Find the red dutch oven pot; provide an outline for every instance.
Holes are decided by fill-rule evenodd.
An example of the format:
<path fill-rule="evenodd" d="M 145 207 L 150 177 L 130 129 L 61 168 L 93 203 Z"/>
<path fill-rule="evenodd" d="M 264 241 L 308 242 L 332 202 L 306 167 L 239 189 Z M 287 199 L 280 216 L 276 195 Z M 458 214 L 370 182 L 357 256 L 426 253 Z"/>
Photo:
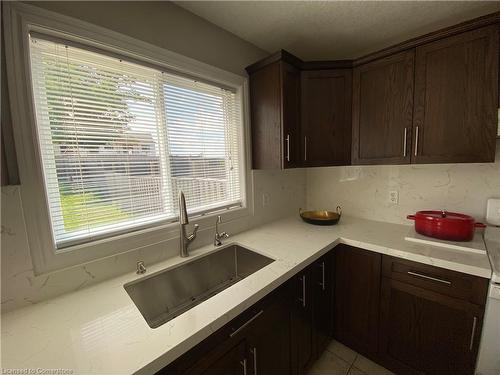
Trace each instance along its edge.
<path fill-rule="evenodd" d="M 476 223 L 474 218 L 470 216 L 458 213 L 443 211 L 433 211 L 419 211 L 414 215 L 408 215 L 407 218 L 415 221 L 415 231 L 423 235 L 440 239 L 454 241 L 469 241 L 473 240 L 475 228 L 484 228 L 487 226 L 482 223 Z"/>

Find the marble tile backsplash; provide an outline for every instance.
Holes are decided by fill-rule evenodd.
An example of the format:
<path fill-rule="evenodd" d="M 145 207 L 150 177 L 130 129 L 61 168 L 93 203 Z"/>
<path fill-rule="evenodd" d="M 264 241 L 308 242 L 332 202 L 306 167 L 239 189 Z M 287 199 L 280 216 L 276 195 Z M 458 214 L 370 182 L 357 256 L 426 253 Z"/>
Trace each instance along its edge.
<path fill-rule="evenodd" d="M 75 291 L 93 284 L 118 275 L 134 271 L 138 260 L 143 260 L 147 265 L 178 255 L 178 237 L 162 243 L 95 261 L 87 264 L 37 276 L 33 270 L 23 213 L 21 197 L 22 185 L 1 187 L 1 307 L 2 312 L 11 310 L 47 299 L 68 292 Z M 232 234 L 296 213 L 300 207 L 305 207 L 305 170 L 291 170 L 289 171 L 252 171 L 251 193 L 254 197 L 254 214 L 225 224 L 223 229 Z M 213 239 L 213 228 L 202 228 L 194 246 L 209 244 Z M 265 192 L 269 197 L 268 205 L 262 206 L 262 196 Z"/>
<path fill-rule="evenodd" d="M 311 209 L 333 209 L 339 204 L 346 214 L 380 221 L 408 224 L 407 215 L 423 209 L 444 209 L 469 214 L 481 220 L 485 217 L 487 198 L 500 197 L 500 140 L 497 140 L 495 163 L 473 164 L 454 164 L 383 166 L 360 166 L 317 168 L 307 169 L 307 207 Z M 389 191 L 399 191 L 399 204 L 389 203 Z"/>

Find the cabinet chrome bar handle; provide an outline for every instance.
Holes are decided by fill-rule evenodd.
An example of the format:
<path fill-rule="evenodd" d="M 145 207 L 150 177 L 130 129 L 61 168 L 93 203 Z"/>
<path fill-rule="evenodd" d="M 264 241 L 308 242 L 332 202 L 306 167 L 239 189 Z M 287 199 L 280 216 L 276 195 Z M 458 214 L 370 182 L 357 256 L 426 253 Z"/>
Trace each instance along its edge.
<path fill-rule="evenodd" d="M 307 136 L 304 136 L 304 161 L 307 161 Z"/>
<path fill-rule="evenodd" d="M 260 311 L 247 321 L 229 335 L 232 338 L 247 326 L 261 315 L 261 314 L 265 311 L 261 310 Z"/>
<path fill-rule="evenodd" d="M 407 155 L 407 129 L 405 126 L 404 131 L 403 148 L 403 156 L 406 157 Z"/>
<path fill-rule="evenodd" d="M 302 284 L 302 298 L 299 298 L 299 301 L 302 302 L 302 306 L 305 307 L 306 307 L 306 277 L 304 274 L 301 278 Z"/>
<path fill-rule="evenodd" d="M 407 274 L 418 277 L 434 281 L 442 283 L 447 285 L 451 285 L 452 283 L 449 281 L 433 277 L 418 273 L 411 271 L 407 271 Z"/>
<path fill-rule="evenodd" d="M 247 375 L 247 359 L 243 359 L 240 363 L 242 365 L 243 369 L 243 375 Z"/>
<path fill-rule="evenodd" d="M 475 334 L 477 323 L 477 318 L 478 317 L 474 316 L 470 340 L 469 350 L 472 351 L 473 346 L 474 342 Z"/>
<path fill-rule="evenodd" d="M 258 375 L 257 364 L 257 349 L 255 346 L 254 348 L 250 350 L 253 356 L 253 363 L 254 375 Z"/>
<path fill-rule="evenodd" d="M 287 134 L 286 141 L 286 147 L 287 151 L 286 154 L 286 158 L 289 163 L 290 159 L 290 136 L 291 135 Z"/>
<path fill-rule="evenodd" d="M 415 144 L 414 156 L 415 155 L 416 157 L 418 153 L 418 149 L 419 133 L 419 126 L 416 126 Z"/>
<path fill-rule="evenodd" d="M 323 291 L 324 291 L 326 286 L 325 283 L 325 263 L 324 260 L 321 264 L 322 274 L 322 281 L 320 285 L 321 285 Z"/>

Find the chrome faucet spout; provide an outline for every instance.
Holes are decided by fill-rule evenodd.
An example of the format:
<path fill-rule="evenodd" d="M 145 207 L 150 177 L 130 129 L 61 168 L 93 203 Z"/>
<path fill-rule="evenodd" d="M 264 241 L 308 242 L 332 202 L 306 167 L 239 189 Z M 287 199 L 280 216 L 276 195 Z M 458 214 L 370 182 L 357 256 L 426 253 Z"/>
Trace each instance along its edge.
<path fill-rule="evenodd" d="M 179 209 L 179 218 L 180 240 L 180 257 L 189 257 L 188 247 L 191 242 L 195 240 L 199 226 L 199 225 L 195 223 L 192 234 L 187 234 L 185 226 L 189 224 L 189 220 L 186 207 L 185 197 L 182 191 L 179 191 L 178 199 Z"/>
<path fill-rule="evenodd" d="M 178 197 L 179 213 L 179 222 L 182 226 L 183 225 L 189 224 L 189 220 L 186 207 L 185 197 L 183 192 L 179 191 Z"/>

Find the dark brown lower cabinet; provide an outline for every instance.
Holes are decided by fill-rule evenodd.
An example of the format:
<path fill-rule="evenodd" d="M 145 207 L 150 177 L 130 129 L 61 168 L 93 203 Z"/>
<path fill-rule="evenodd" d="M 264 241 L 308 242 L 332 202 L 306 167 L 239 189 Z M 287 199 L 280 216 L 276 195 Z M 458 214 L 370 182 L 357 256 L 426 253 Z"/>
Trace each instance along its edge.
<path fill-rule="evenodd" d="M 248 368 L 250 365 L 246 356 L 247 350 L 247 344 L 245 340 L 241 340 L 228 348 L 221 349 L 223 348 L 218 348 L 212 353 L 210 353 L 200 361 L 198 361 L 190 369 L 186 371 L 187 374 L 196 375 L 200 374 L 209 375 L 232 374 L 236 375 L 239 374 L 244 375 L 248 374 Z M 164 375 L 170 373 L 168 372 L 162 372 Z"/>
<path fill-rule="evenodd" d="M 345 245 L 335 247 L 335 327 L 334 338 L 398 374 L 458 375 L 473 374 L 475 365 L 480 336 L 488 283 L 486 279 L 440 268 L 384 255 Z"/>
<path fill-rule="evenodd" d="M 332 339 L 333 333 L 334 282 L 333 261 L 333 252 L 330 252 L 314 263 L 312 271 L 313 273 L 313 299 L 314 303 L 313 310 L 313 319 L 315 351 L 318 357 L 324 351 Z"/>
<path fill-rule="evenodd" d="M 379 354 L 383 362 L 398 373 L 405 374 L 427 374 L 431 375 L 460 374 L 473 374 L 480 335 L 483 311 L 482 307 L 469 302 L 439 294 L 435 292 L 384 277 L 382 281 L 382 287 Z"/>
<path fill-rule="evenodd" d="M 290 311 L 291 289 L 289 285 L 284 285 L 267 296 L 196 346 L 177 360 L 160 371 L 158 374 L 187 374 L 191 375 L 206 374 L 263 374 L 290 374 L 291 370 L 290 351 Z"/>
<path fill-rule="evenodd" d="M 338 245 L 335 249 L 335 315 L 335 338 L 349 347 L 366 356 L 373 358 L 377 351 L 378 324 L 381 268 L 381 254 L 346 245 Z"/>
<path fill-rule="evenodd" d="M 333 337 L 346 345 L 398 374 L 459 375 L 473 374 L 478 349 L 488 285 L 487 279 L 393 257 L 342 244 L 317 260 L 178 359 L 158 373 L 163 374 L 230 374 L 243 375 L 306 374 Z"/>
<path fill-rule="evenodd" d="M 283 285 L 274 291 L 161 371 L 160 374 L 247 374 L 269 375 L 280 374 L 305 374 L 331 340 L 333 323 L 333 284 L 332 251 L 300 272 Z"/>
<path fill-rule="evenodd" d="M 295 276 L 292 282 L 295 293 L 294 304 L 291 315 L 292 347 L 292 369 L 294 374 L 305 374 L 314 362 L 322 353 L 332 338 L 333 330 L 333 277 L 332 252 L 326 254 Z"/>
<path fill-rule="evenodd" d="M 298 375 L 306 373 L 308 368 L 311 366 L 315 359 L 314 350 L 314 339 L 312 297 L 312 268 L 308 267 L 295 276 L 292 281 L 292 285 L 294 290 L 294 302 L 291 313 L 292 351 L 292 363 L 293 373 Z"/>
<path fill-rule="evenodd" d="M 253 372 L 247 372 L 247 374 L 271 375 L 278 374 L 290 374 L 291 370 L 290 353 L 290 310 L 288 300 L 282 296 L 280 300 L 274 302 L 263 312 L 256 321 L 254 326 L 250 328 L 247 337 L 249 358 L 250 364 L 247 368 L 252 368 Z"/>

